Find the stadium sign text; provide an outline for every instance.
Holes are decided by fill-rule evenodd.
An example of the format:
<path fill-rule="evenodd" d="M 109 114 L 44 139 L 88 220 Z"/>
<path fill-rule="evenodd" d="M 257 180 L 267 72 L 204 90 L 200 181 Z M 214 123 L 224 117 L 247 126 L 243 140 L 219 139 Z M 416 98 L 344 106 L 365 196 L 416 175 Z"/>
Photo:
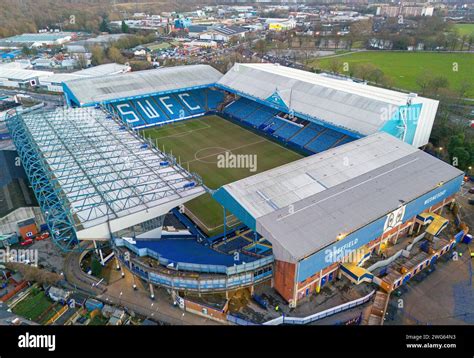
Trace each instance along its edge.
<path fill-rule="evenodd" d="M 349 262 L 359 261 L 356 256 L 360 254 L 355 251 L 361 251 L 350 248 L 358 244 L 358 238 L 355 239 L 347 243 L 340 247 L 333 246 L 333 247 L 325 250 L 325 259 L 326 263 L 332 263 L 345 261 Z"/>
<path fill-rule="evenodd" d="M 426 200 L 425 199 L 424 205 L 426 205 L 435 200 L 439 198 L 444 196 L 446 194 L 446 190 L 444 190 L 432 196 Z"/>

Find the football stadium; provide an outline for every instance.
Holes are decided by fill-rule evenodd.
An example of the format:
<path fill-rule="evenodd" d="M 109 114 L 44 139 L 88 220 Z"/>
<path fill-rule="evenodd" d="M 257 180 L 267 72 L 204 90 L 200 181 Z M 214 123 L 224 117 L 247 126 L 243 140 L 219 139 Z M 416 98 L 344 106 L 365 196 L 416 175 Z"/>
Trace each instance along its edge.
<path fill-rule="evenodd" d="M 393 290 L 412 276 L 413 270 L 381 280 L 363 264 L 401 236 L 421 233 L 416 244 L 438 236 L 448 223 L 442 218 L 444 208 L 452 205 L 463 180 L 463 172 L 419 149 L 428 143 L 439 101 L 418 96 L 272 64 L 236 64 L 225 75 L 208 65 L 189 65 L 68 81 L 63 85 L 68 108 L 53 111 L 10 116 L 7 123 L 55 241 L 65 250 L 75 250 L 79 241 L 108 242 L 122 265 L 146 282 L 178 292 L 216 293 L 254 287 L 261 283 L 269 284 L 293 307 L 331 281 L 343 278 L 355 283 L 375 282 L 387 291 Z M 421 261 L 422 268 L 455 246 L 457 238 L 439 240 Z"/>

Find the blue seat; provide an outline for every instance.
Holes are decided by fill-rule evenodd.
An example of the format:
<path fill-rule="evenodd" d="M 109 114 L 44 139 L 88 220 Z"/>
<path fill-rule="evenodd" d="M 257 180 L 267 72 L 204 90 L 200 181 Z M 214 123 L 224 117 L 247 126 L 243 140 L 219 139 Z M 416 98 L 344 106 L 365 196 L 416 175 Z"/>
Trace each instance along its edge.
<path fill-rule="evenodd" d="M 256 127 L 261 128 L 265 128 L 267 124 L 271 123 L 270 122 L 273 118 L 278 112 L 278 111 L 274 109 L 269 107 L 262 106 L 259 108 L 250 115 L 244 121 Z"/>
<path fill-rule="evenodd" d="M 130 101 L 124 101 L 117 103 L 113 104 L 113 108 L 118 114 L 123 121 L 126 122 L 133 127 L 137 127 L 142 126 L 147 124 L 141 116 L 135 109 Z"/>
<path fill-rule="evenodd" d="M 163 95 L 152 97 L 155 101 L 160 107 L 163 112 L 172 120 L 177 120 L 185 118 L 191 115 L 189 112 L 180 102 L 177 98 L 170 94 Z"/>
<path fill-rule="evenodd" d="M 133 104 L 136 109 L 143 119 L 149 124 L 155 124 L 163 122 L 168 120 L 168 118 L 157 104 L 152 98 L 145 98 L 143 99 L 135 100 Z"/>
<path fill-rule="evenodd" d="M 302 131 L 298 133 L 293 137 L 292 137 L 290 141 L 295 144 L 303 147 L 304 146 L 318 134 L 317 132 L 312 129 L 308 126 L 306 126 Z"/>
<path fill-rule="evenodd" d="M 315 140 L 306 145 L 306 148 L 316 153 L 321 152 L 330 148 L 334 146 L 344 135 L 338 132 L 328 129 L 326 131 L 321 133 Z"/>
<path fill-rule="evenodd" d="M 202 103 L 194 97 L 191 93 L 187 92 L 182 92 L 180 93 L 174 94 L 174 97 L 178 100 L 179 100 L 182 105 L 182 107 L 186 109 L 188 113 L 192 114 L 193 115 L 200 114 L 205 112 L 205 107 L 203 103 Z"/>
<path fill-rule="evenodd" d="M 207 89 L 205 93 L 206 93 L 207 97 L 207 106 L 209 110 L 216 110 L 220 104 L 224 101 L 224 97 L 225 97 L 223 92 L 217 90 Z"/>
<path fill-rule="evenodd" d="M 243 120 L 249 116 L 259 108 L 262 106 L 253 101 L 251 101 L 245 98 L 241 98 L 227 106 L 224 112 L 228 113 L 237 118 Z"/>
<path fill-rule="evenodd" d="M 296 125 L 291 123 L 286 122 L 286 124 L 285 124 L 273 133 L 276 136 L 282 139 L 287 140 L 298 132 L 302 127 Z"/>

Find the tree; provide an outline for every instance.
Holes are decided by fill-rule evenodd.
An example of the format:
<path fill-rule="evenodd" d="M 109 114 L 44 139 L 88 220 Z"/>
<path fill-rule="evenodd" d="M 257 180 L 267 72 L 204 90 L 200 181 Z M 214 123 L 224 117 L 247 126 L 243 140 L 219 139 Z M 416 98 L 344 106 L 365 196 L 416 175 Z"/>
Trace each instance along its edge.
<path fill-rule="evenodd" d="M 26 281 L 31 281 L 36 282 L 42 285 L 50 285 L 55 284 L 63 278 L 61 276 L 55 273 L 42 269 L 32 266 L 14 262 L 9 262 L 4 265 L 8 268 L 13 271 L 17 271 L 21 273 L 23 277 Z"/>
<path fill-rule="evenodd" d="M 129 27 L 124 20 L 122 20 L 121 27 L 122 34 L 123 33 L 129 33 Z"/>
<path fill-rule="evenodd" d="M 333 58 L 329 61 L 328 67 L 329 71 L 333 73 L 338 73 L 342 71 L 342 63 L 339 59 Z"/>
<path fill-rule="evenodd" d="M 369 79 L 372 73 L 373 74 L 376 69 L 377 71 L 377 67 L 370 63 L 363 63 L 357 65 L 355 71 L 356 76 L 365 81 L 365 80 L 369 80 Z"/>
<path fill-rule="evenodd" d="M 87 67 L 87 59 L 85 55 L 81 53 L 77 57 L 77 66 L 81 69 L 83 69 Z"/>
<path fill-rule="evenodd" d="M 25 46 L 23 46 L 22 49 L 22 54 L 25 56 L 30 56 L 32 53 L 31 49 L 29 47 Z"/>
<path fill-rule="evenodd" d="M 432 93 L 437 94 L 440 88 L 446 88 L 449 86 L 449 82 L 447 78 L 443 76 L 437 76 L 433 78 L 432 78 L 429 83 L 429 88 Z"/>
<path fill-rule="evenodd" d="M 425 71 L 419 75 L 416 79 L 416 82 L 417 84 L 420 88 L 422 94 L 426 93 L 427 90 L 429 86 L 430 80 L 432 76 L 430 72 Z"/>
<path fill-rule="evenodd" d="M 255 43 L 255 49 L 258 53 L 263 54 L 266 52 L 267 48 L 267 44 L 265 40 L 261 39 Z"/>
<path fill-rule="evenodd" d="M 106 57 L 105 59 L 105 54 L 104 50 L 101 46 L 97 45 L 96 45 L 92 47 L 91 52 L 92 57 L 91 58 L 91 62 L 93 66 L 99 65 L 105 63 Z"/>
<path fill-rule="evenodd" d="M 124 58 L 121 53 L 120 50 L 113 46 L 109 48 L 107 52 L 107 56 L 112 62 L 119 63 L 123 63 L 125 62 Z"/>
<path fill-rule="evenodd" d="M 101 32 L 110 32 L 109 24 L 108 23 L 108 19 L 107 15 L 103 15 L 102 18 L 102 22 L 100 23 L 99 30 Z"/>
<path fill-rule="evenodd" d="M 368 75 L 368 79 L 372 82 L 373 82 L 377 84 L 383 83 L 382 82 L 384 78 L 384 74 L 383 71 L 378 68 L 374 68 Z"/>

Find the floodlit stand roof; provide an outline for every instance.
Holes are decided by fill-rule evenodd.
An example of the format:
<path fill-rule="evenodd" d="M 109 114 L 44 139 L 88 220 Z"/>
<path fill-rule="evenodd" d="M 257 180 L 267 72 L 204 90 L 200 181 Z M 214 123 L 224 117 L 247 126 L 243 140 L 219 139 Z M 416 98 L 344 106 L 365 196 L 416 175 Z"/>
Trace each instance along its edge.
<path fill-rule="evenodd" d="M 146 143 L 133 132 L 118 123 L 100 109 L 58 109 L 51 112 L 30 113 L 22 116 L 22 121 L 43 160 L 51 181 L 60 192 L 67 210 L 72 218 L 79 239 L 108 239 L 112 233 L 163 215 L 171 209 L 204 193 L 204 189 L 193 176 L 178 165 L 172 163 L 169 158 Z"/>
<path fill-rule="evenodd" d="M 78 102 L 80 106 L 90 105 L 98 103 L 118 101 L 120 100 L 163 92 L 178 90 L 182 88 L 187 88 L 207 86 L 214 84 L 222 75 L 219 71 L 208 65 L 190 65 L 186 66 L 169 67 L 151 70 L 132 72 L 117 76 L 114 75 L 82 79 L 71 80 L 66 82 L 65 86 Z"/>
<path fill-rule="evenodd" d="M 256 231 L 271 242 L 277 259 L 289 262 L 295 262 L 318 251 L 337 240 L 339 234 L 353 232 L 388 214 L 403 203 L 407 203 L 431 191 L 441 183 L 445 183 L 463 176 L 463 172 L 438 159 L 403 142 L 386 133 L 378 133 L 338 147 L 226 185 L 219 189 L 215 196 L 221 204 L 230 208 L 234 214 L 245 213 L 253 217 Z"/>
<path fill-rule="evenodd" d="M 318 119 L 331 125 L 363 135 L 369 135 L 380 131 L 383 126 L 397 113 L 400 107 L 406 106 L 410 99 L 412 105 L 422 104 L 422 109 L 418 121 L 414 124 L 417 128 L 411 143 L 416 147 L 425 145 L 428 141 L 439 101 L 372 86 L 343 79 L 335 78 L 274 64 L 236 64 L 218 81 L 218 85 L 267 102 L 271 97 L 278 96 L 285 105 L 296 114 L 302 114 L 312 118 Z"/>

